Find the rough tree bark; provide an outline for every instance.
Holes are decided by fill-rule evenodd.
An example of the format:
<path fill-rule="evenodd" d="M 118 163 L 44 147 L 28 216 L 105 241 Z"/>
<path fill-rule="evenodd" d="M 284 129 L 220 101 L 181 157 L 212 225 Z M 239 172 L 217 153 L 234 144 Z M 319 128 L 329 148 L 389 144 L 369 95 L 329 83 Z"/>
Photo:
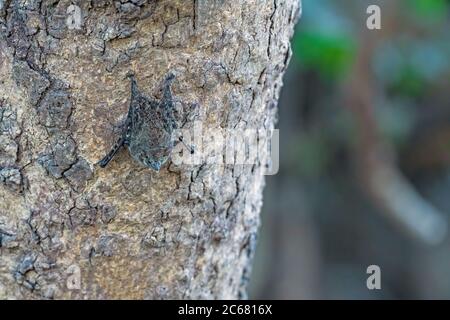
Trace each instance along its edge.
<path fill-rule="evenodd" d="M 194 120 L 201 122 L 203 129 L 273 128 L 282 75 L 290 58 L 289 39 L 300 10 L 299 0 L 163 0 L 80 1 L 58 0 L 0 0 L 0 298 L 52 299 L 110 298 L 151 299 L 178 298 L 244 298 L 258 228 L 267 153 L 258 153 L 253 165 L 237 166 L 205 162 L 188 166 L 169 163 L 158 173 L 140 166 L 123 149 L 105 170 L 94 165 L 111 147 L 118 135 L 117 125 L 127 112 L 130 90 L 126 74 L 133 70 L 143 92 L 157 96 L 162 80 L 169 70 L 177 74 L 173 89 L 178 117 L 184 129 L 190 129 Z M 74 11 L 68 7 L 73 3 L 81 9 L 81 26 L 70 18 Z M 203 148 L 208 147 L 214 139 L 205 138 Z"/>

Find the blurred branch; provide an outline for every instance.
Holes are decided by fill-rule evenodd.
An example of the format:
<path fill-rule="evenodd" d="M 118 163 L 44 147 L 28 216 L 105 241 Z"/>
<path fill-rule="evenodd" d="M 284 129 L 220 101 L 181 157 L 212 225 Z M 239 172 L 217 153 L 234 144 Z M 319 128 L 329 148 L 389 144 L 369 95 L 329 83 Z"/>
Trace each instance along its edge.
<path fill-rule="evenodd" d="M 396 27 L 395 7 L 390 10 L 391 16 L 384 18 L 383 32 L 375 32 L 363 31 L 360 48 L 354 68 L 351 73 L 345 97 L 347 106 L 351 109 L 357 125 L 358 139 L 356 154 L 360 175 L 370 197 L 379 208 L 404 229 L 417 238 L 428 244 L 435 244 L 441 242 L 447 233 L 447 222 L 443 214 L 419 194 L 399 170 L 395 164 L 392 148 L 380 137 L 378 124 L 374 112 L 375 86 L 372 81 L 371 65 L 374 51 L 378 43 Z"/>

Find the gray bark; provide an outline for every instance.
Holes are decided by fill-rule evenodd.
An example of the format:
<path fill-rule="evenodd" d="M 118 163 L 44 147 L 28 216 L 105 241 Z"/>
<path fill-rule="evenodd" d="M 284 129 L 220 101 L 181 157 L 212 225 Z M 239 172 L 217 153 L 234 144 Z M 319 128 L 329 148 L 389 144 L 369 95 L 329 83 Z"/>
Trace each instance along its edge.
<path fill-rule="evenodd" d="M 282 76 L 290 57 L 289 39 L 300 10 L 299 0 L 196 0 L 132 1 L 0 0 L 0 298 L 51 299 L 119 298 L 146 299 L 189 298 L 193 299 L 244 298 L 258 228 L 267 153 L 259 153 L 252 165 L 235 166 L 204 162 L 188 166 L 169 163 L 158 173 L 137 164 L 123 148 L 107 168 L 102 169 L 94 164 L 109 151 L 119 133 L 117 128 L 127 111 L 130 92 L 127 71 L 134 71 L 142 92 L 157 96 L 162 79 L 170 70 L 177 74 L 173 89 L 178 117 L 184 129 L 192 129 L 193 120 L 200 122 L 205 130 L 211 128 L 273 128 Z M 68 8 L 72 3 L 78 4 L 82 14 L 81 26 L 69 29 Z M 214 143 L 206 138 L 203 148 Z"/>

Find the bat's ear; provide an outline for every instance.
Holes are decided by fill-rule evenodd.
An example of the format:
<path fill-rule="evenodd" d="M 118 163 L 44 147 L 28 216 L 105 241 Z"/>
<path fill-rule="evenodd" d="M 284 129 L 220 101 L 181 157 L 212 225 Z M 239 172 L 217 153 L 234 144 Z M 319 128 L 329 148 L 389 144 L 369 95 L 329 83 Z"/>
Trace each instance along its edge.
<path fill-rule="evenodd" d="M 170 82 L 174 80 L 176 76 L 174 72 L 170 71 L 172 72 L 169 72 L 166 76 L 165 80 L 166 84 L 168 82 Z"/>
<path fill-rule="evenodd" d="M 125 78 L 127 79 L 134 80 L 135 78 L 135 73 L 133 71 L 129 70 L 126 75 Z"/>

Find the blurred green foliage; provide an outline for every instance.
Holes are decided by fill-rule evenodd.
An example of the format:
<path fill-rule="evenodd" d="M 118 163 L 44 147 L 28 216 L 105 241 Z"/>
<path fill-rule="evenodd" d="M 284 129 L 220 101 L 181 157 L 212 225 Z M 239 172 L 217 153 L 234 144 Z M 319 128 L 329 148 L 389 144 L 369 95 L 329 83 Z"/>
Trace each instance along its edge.
<path fill-rule="evenodd" d="M 343 34 L 328 34 L 314 30 L 303 31 L 296 36 L 293 41 L 293 49 L 298 59 L 305 67 L 317 70 L 323 76 L 334 79 L 340 76 L 346 72 L 354 58 L 356 46 L 352 38 Z"/>
<path fill-rule="evenodd" d="M 423 19 L 427 19 L 428 21 L 437 22 L 442 22 L 446 19 L 448 15 L 448 11 L 449 3 L 447 0 L 406 0 L 405 2 L 412 10 L 416 15 Z"/>
<path fill-rule="evenodd" d="M 346 73 L 355 57 L 357 46 L 354 36 L 348 27 L 348 22 L 343 16 L 335 14 L 336 5 L 328 0 L 319 0 L 311 1 L 307 0 L 302 2 L 304 8 L 302 18 L 292 42 L 294 55 L 294 61 L 303 68 L 316 71 L 325 79 L 333 81 L 340 79 Z"/>
<path fill-rule="evenodd" d="M 389 90 L 398 94 L 402 94 L 407 96 L 416 97 L 421 95 L 426 87 L 426 83 L 424 78 L 422 74 L 413 66 L 409 65 L 404 65 L 399 71 L 396 75 L 395 81 L 389 86 Z"/>

